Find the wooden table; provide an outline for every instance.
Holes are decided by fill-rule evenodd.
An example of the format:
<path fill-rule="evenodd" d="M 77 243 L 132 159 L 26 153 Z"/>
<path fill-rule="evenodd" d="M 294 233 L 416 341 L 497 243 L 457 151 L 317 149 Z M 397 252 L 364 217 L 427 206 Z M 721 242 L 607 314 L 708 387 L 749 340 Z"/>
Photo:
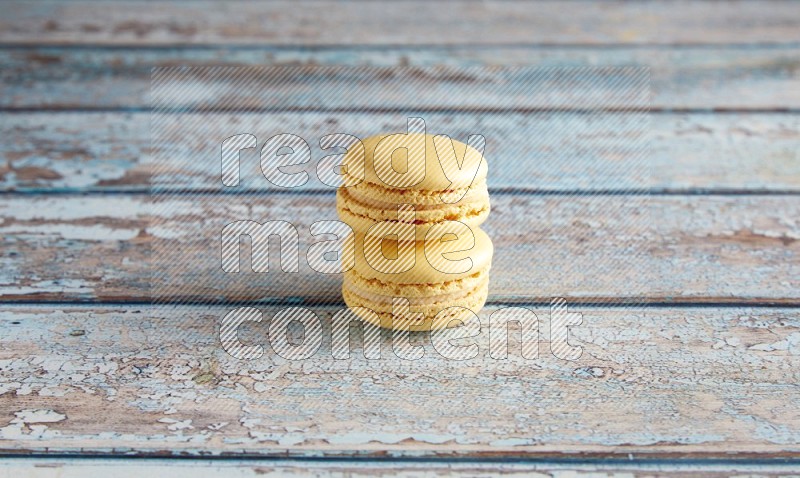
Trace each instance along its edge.
<path fill-rule="evenodd" d="M 190 474 L 208 466 L 231 475 L 334 472 L 353 477 L 380 472 L 403 475 L 508 473 L 783 474 L 800 470 L 800 4 L 779 2 L 688 3 L 558 2 L 411 2 L 213 3 L 194 1 L 155 5 L 123 1 L 112 4 L 13 2 L 0 5 L 0 128 L 3 140 L 0 149 L 0 449 L 3 473 L 118 473 L 139 467 L 159 473 Z M 651 181 L 638 187 L 649 190 L 656 219 L 645 263 L 656 274 L 653 283 L 632 285 L 612 273 L 587 282 L 581 294 L 568 298 L 585 319 L 573 336 L 585 351 L 576 363 L 544 356 L 536 362 L 490 360 L 485 354 L 467 363 L 444 361 L 429 353 L 423 360 L 337 361 L 324 354 L 297 363 L 272 356 L 251 363 L 226 359 L 219 343 L 218 322 L 225 306 L 187 306 L 192 297 L 175 296 L 180 313 L 149 304 L 147 252 L 155 237 L 148 229 L 149 92 L 151 67 L 183 65 L 303 65 L 307 64 L 400 67 L 493 65 L 580 66 L 645 65 L 651 67 Z M 628 202 L 624 191 L 585 193 L 572 184 L 555 182 L 545 197 L 521 187 L 493 192 L 495 228 L 501 229 L 515 205 L 558 199 L 557 209 L 599 199 L 623 208 Z M 537 309 L 560 288 L 558 278 L 543 279 L 532 291 L 522 272 L 496 282 L 483 316 L 512 303 Z M 602 239 L 578 227 L 558 240 L 594 253 L 574 257 L 578 265 L 625 254 L 614 246 L 630 231 L 621 226 Z M 325 320 L 341 306 L 336 296 L 308 294 Z M 510 236 L 498 244 L 498 257 L 508 257 L 515 243 Z M 283 207 L 296 197 L 282 196 L 271 207 Z M 331 196 L 308 196 L 322 207 Z M 264 303 L 266 315 L 281 303 Z M 614 305 L 633 300 L 636 308 Z"/>

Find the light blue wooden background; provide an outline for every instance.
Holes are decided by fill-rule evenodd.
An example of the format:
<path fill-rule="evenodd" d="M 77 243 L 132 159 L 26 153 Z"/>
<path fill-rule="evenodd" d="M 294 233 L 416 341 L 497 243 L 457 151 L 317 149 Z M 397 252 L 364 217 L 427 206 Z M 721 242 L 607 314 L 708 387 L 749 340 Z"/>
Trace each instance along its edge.
<path fill-rule="evenodd" d="M 618 474 L 742 473 L 795 474 L 800 450 L 800 340 L 800 4 L 789 2 L 398 2 L 224 3 L 192 1 L 163 3 L 114 2 L 3 2 L 0 22 L 0 343 L 0 448 L 3 473 L 142 473 L 194 473 L 208 462 L 154 458 L 214 456 L 216 469 L 231 475 L 329 472 L 355 476 L 383 472 L 399 475 L 594 472 Z M 343 364 L 324 356 L 301 364 L 274 358 L 256 363 L 234 362 L 219 351 L 216 324 L 221 311 L 200 307 L 187 314 L 149 308 L 147 250 L 158 237 L 148 227 L 149 85 L 153 66 L 372 65 L 388 67 L 543 66 L 649 66 L 651 70 L 651 176 L 645 184 L 624 176 L 628 190 L 649 189 L 653 210 L 646 213 L 622 194 L 593 189 L 581 170 L 593 164 L 593 156 L 580 156 L 567 175 L 538 170 L 525 161 L 549 148 L 576 146 L 577 139 L 539 131 L 542 112 L 518 111 L 486 122 L 505 138 L 544 135 L 518 157 L 521 169 L 537 180 L 535 189 L 511 175 L 495 177 L 495 241 L 502 264 L 488 312 L 513 302 L 535 305 L 564 287 L 557 273 L 537 276 L 515 268 L 514 253 L 560 241 L 577 267 L 631 254 L 624 247 L 640 218 L 655 218 L 653 232 L 641 242 L 652 281 L 596 275 L 572 297 L 586 322 L 575 334 L 585 353 L 577 364 L 544 357 L 533 365 L 517 361 L 497 364 L 483 357 L 458 366 L 430 357 L 411 364 L 392 359 L 375 366 L 359 359 Z M 545 222 L 584 210 L 563 238 L 506 227 L 516 213 L 537 209 Z M 331 114 L 314 110 L 286 115 L 285 121 L 323 132 Z M 307 207 L 325 207 L 325 195 L 277 198 L 262 205 L 266 216 L 302 200 Z M 197 187 L 210 180 L 188 162 L 175 176 Z M 631 223 L 614 223 L 596 204 L 630 209 Z M 622 123 L 578 144 L 589 151 L 625 127 Z M 395 111 L 363 112 L 360 123 L 390 124 Z M 561 129 L 586 129 L 581 115 L 560 114 Z M 389 93 L 405 84 L 391 77 L 374 80 Z M 629 299 L 649 304 L 635 309 L 602 305 Z M 325 296 L 319 309 L 324 318 L 335 310 L 335 298 Z M 612 224 L 607 235 L 593 234 L 592 220 Z M 439 119 L 459 122 L 459 111 L 442 111 Z M 212 218 L 225 213 L 211 206 L 202 212 Z M 544 257 L 541 271 L 557 268 Z"/>

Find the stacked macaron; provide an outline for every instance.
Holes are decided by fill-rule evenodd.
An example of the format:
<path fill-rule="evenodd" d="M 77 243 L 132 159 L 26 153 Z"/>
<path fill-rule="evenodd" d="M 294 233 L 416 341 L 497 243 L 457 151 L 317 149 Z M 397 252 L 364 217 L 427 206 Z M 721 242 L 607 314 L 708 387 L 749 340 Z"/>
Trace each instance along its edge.
<path fill-rule="evenodd" d="M 486 183 L 487 167 L 485 159 L 476 149 L 444 136 L 410 134 L 372 137 L 363 140 L 363 150 L 350 149 L 343 160 L 343 171 L 346 187 L 339 188 L 337 195 L 337 211 L 341 220 L 354 230 L 355 266 L 344 273 L 343 296 L 346 304 L 361 317 L 383 327 L 418 331 L 445 327 L 454 319 L 478 312 L 486 301 L 493 248 L 490 238 L 479 228 L 491 211 Z M 393 136 L 403 136 L 403 146 L 392 143 Z"/>

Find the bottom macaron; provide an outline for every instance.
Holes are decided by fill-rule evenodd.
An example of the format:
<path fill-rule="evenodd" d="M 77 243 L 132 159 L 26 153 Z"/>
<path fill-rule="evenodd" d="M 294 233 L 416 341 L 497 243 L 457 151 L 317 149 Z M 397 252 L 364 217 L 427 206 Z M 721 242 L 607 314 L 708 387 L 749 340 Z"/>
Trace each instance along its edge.
<path fill-rule="evenodd" d="M 464 320 L 472 314 L 477 314 L 485 304 L 488 293 L 488 268 L 472 280 L 463 283 L 471 285 L 468 289 L 457 290 L 458 284 L 431 284 L 431 289 L 457 289 L 453 292 L 448 292 L 427 296 L 405 296 L 401 294 L 386 295 L 389 290 L 398 288 L 403 289 L 403 285 L 382 283 L 378 281 L 366 281 L 355 272 L 351 271 L 345 274 L 342 290 L 343 297 L 346 304 L 356 315 L 377 326 L 398 330 L 427 331 L 447 327 L 452 320 L 457 319 Z M 408 288 L 419 289 L 420 284 L 408 284 Z"/>
<path fill-rule="evenodd" d="M 364 320 L 385 328 L 419 331 L 446 328 L 453 319 L 464 319 L 479 312 L 487 300 L 490 268 L 493 251 L 491 240 L 481 228 L 462 228 L 441 241 L 432 240 L 403 243 L 387 239 L 380 241 L 368 240 L 365 235 L 357 234 L 349 236 L 355 254 L 354 267 L 344 273 L 342 291 L 344 300 L 350 309 Z M 379 260 L 394 256 L 396 260 Z"/>

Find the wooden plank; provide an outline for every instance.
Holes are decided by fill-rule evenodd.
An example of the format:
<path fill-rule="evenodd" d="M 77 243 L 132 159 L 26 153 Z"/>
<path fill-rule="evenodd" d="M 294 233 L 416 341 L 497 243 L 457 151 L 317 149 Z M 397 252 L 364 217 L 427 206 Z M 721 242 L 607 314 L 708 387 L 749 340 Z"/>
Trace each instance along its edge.
<path fill-rule="evenodd" d="M 88 191 L 114 189 L 147 190 L 151 171 L 147 164 L 150 148 L 149 113 L 134 114 L 123 113 L 101 114 L 67 113 L 59 114 L 45 113 L 0 115 L 0 133 L 6 139 L 0 148 L 0 189 L 4 191 L 31 189 Z"/>
<path fill-rule="evenodd" d="M 161 300 L 199 300 L 340 302 L 339 276 L 313 272 L 305 261 L 305 251 L 313 241 L 308 228 L 313 221 L 336 218 L 333 194 L 289 194 L 241 196 L 176 197 L 151 206 L 145 196 L 41 196 L 7 195 L 0 206 L 3 253 L 0 271 L 0 296 L 5 301 L 45 300 L 50 301 L 148 301 L 152 269 L 148 263 L 150 248 L 162 258 L 158 271 L 171 261 L 172 279 L 153 280 Z M 491 301 L 546 301 L 560 295 L 581 302 L 630 300 L 679 303 L 710 302 L 763 302 L 798 303 L 800 280 L 800 196 L 654 196 L 649 199 L 627 195 L 595 196 L 524 195 L 497 193 L 492 195 L 493 212 L 483 227 L 494 241 L 495 253 L 490 286 Z M 294 274 L 278 272 L 277 254 L 273 254 L 270 273 L 233 275 L 221 273 L 218 254 L 219 235 L 226 224 L 242 219 L 290 221 L 300 233 L 300 273 Z"/>
<path fill-rule="evenodd" d="M 652 463 L 635 461 L 611 463 L 601 461 L 565 463 L 542 461 L 524 463 L 519 460 L 499 461 L 495 460 L 463 462 L 447 460 L 340 460 L 264 459 L 159 459 L 106 458 L 88 459 L 42 458 L 9 458 L 0 464 L 0 471 L 10 476 L 23 476 L 27 478 L 104 478 L 111 475 L 120 478 L 134 478 L 147 474 L 158 476 L 168 475 L 174 478 L 190 478 L 202 474 L 235 478 L 257 477 L 266 478 L 292 476 L 317 478 L 321 476 L 372 477 L 377 475 L 414 478 L 496 476 L 546 478 L 556 475 L 580 476 L 601 474 L 610 478 L 684 476 L 688 474 L 719 478 L 731 476 L 791 476 L 800 470 L 797 465 L 780 462 L 752 464 L 734 460 L 720 463 L 684 463 L 680 462 Z"/>
<path fill-rule="evenodd" d="M 587 68 L 542 68 L 538 66 L 516 67 L 454 67 L 450 66 L 377 68 L 367 67 L 344 69 L 339 66 L 315 66 L 290 68 L 264 68 L 260 66 L 215 70 L 204 68 L 153 68 L 151 78 L 151 102 L 153 110 L 176 111 L 187 109 L 199 111 L 320 110 L 436 111 L 441 110 L 474 111 L 566 110 L 571 111 L 620 110 L 647 111 L 650 106 L 649 69 L 636 66 Z"/>
<path fill-rule="evenodd" d="M 179 45 L 197 44 L 306 45 L 378 45 L 411 44 L 415 45 L 500 44 L 504 43 L 606 45 L 635 44 L 718 44 L 735 43 L 780 44 L 800 41 L 800 13 L 794 4 L 777 1 L 721 3 L 711 2 L 644 3 L 610 2 L 581 2 L 566 10 L 556 1 L 537 2 L 536 6 L 515 2 L 489 1 L 479 2 L 463 1 L 440 5 L 418 0 L 402 2 L 343 2 L 318 1 L 305 3 L 302 8 L 288 1 L 255 4 L 244 2 L 173 2 L 154 8 L 143 8 L 139 2 L 123 1 L 105 9 L 91 2 L 13 2 L 5 6 L 6 14 L 0 24 L 0 42 L 35 44 Z"/>
<path fill-rule="evenodd" d="M 329 48 L 318 50 L 295 48 L 270 49 L 221 47 L 192 49 L 0 48 L 0 64 L 4 65 L 0 87 L 0 106 L 7 108 L 133 108 L 149 106 L 150 76 L 151 68 L 172 66 L 367 65 L 390 67 L 404 66 L 421 67 L 443 65 L 460 67 L 486 65 L 491 66 L 590 67 L 643 65 L 651 68 L 651 108 L 656 109 L 800 109 L 800 78 L 797 73 L 800 48 L 787 46 L 778 48 L 753 47 L 743 48 L 621 48 L 605 49 L 570 47 L 413 48 L 407 47 L 370 48 Z"/>
<path fill-rule="evenodd" d="M 427 113 L 422 116 L 433 131 L 445 131 L 459 140 L 479 131 L 487 137 L 490 168 L 489 187 L 557 191 L 649 188 L 654 191 L 686 192 L 701 191 L 800 191 L 800 115 L 774 114 L 653 114 L 642 127 L 640 115 L 594 115 L 534 113 L 474 114 Z M 146 191 L 149 186 L 150 129 L 148 113 L 39 113 L 6 114 L 0 122 L 0 134 L 5 139 L 0 149 L 0 191 Z M 385 113 L 283 113 L 266 115 L 210 115 L 190 131 L 191 138 L 182 141 L 189 149 L 183 159 L 170 159 L 170 179 L 175 188 L 212 190 L 220 187 L 217 155 L 221 139 L 244 130 L 256 134 L 260 144 L 279 130 L 304 136 L 312 148 L 311 172 L 324 153 L 317 147 L 320 136 L 344 130 L 363 137 L 376 131 L 395 131 L 405 125 L 405 115 Z M 246 155 L 242 166 L 243 186 L 257 191 L 268 186 L 257 167 L 259 160 Z M 635 137 L 648 134 L 648 154 L 644 157 L 637 154 Z M 319 189 L 326 187 L 311 174 L 311 180 L 301 188 Z M 625 131 L 635 133 L 632 137 L 621 136 Z"/>
<path fill-rule="evenodd" d="M 402 360 L 393 354 L 388 334 L 383 337 L 381 359 L 367 360 L 360 353 L 360 339 L 350 360 L 331 358 L 327 324 L 336 308 L 312 307 L 323 323 L 323 346 L 306 360 L 286 360 L 276 355 L 268 345 L 266 324 L 279 308 L 265 308 L 265 323 L 239 330 L 242 341 L 266 346 L 264 356 L 247 362 L 227 356 L 219 342 L 218 322 L 227 309 L 216 307 L 82 307 L 44 306 L 4 306 L 0 315 L 2 387 L 0 398 L 0 434 L 3 453 L 68 453 L 156 455 L 161 456 L 235 453 L 239 456 L 312 456 L 514 458 L 724 459 L 797 458 L 800 427 L 800 311 L 796 308 L 621 308 L 571 307 L 583 315 L 583 324 L 572 329 L 571 341 L 584 350 L 578 361 L 563 361 L 551 355 L 544 324 L 539 359 L 523 359 L 512 341 L 508 360 L 495 360 L 488 355 L 487 316 L 497 308 L 489 307 L 481 315 L 483 332 L 473 339 L 480 351 L 474 359 L 451 361 L 438 354 L 424 335 L 413 338 L 426 351 L 420 360 Z M 533 309 L 547 325 L 547 310 Z"/>

